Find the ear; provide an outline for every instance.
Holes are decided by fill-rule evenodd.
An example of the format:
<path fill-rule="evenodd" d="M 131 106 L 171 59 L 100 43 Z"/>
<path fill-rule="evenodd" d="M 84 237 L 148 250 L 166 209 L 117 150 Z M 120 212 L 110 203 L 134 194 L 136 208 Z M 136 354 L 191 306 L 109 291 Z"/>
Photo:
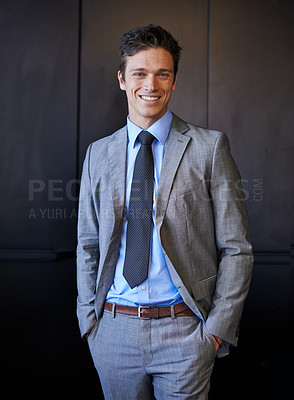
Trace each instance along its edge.
<path fill-rule="evenodd" d="M 175 78 L 172 89 L 174 91 L 176 87 L 177 78 L 177 74 L 175 77 Z"/>
<path fill-rule="evenodd" d="M 117 75 L 121 91 L 122 90 L 126 90 L 125 85 L 125 84 L 121 71 L 120 72 L 119 70 Z"/>

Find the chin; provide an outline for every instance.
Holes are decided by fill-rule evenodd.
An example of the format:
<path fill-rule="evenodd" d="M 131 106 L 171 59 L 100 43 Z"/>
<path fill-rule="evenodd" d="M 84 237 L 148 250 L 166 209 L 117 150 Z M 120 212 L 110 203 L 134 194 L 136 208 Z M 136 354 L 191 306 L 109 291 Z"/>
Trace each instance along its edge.
<path fill-rule="evenodd" d="M 154 118 L 158 116 L 162 116 L 165 113 L 166 109 L 165 110 L 159 109 L 161 110 L 156 109 L 158 110 L 151 109 L 147 110 L 145 109 L 142 113 L 143 116 L 147 117 Z"/>

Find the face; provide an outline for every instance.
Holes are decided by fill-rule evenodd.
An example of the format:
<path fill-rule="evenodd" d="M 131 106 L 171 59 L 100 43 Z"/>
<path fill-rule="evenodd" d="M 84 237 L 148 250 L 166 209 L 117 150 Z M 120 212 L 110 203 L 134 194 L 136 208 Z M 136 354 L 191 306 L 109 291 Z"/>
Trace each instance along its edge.
<path fill-rule="evenodd" d="M 120 88 L 126 92 L 128 102 L 129 116 L 131 121 L 143 129 L 146 129 L 163 116 L 166 111 L 173 90 L 175 90 L 176 82 L 174 72 L 173 60 L 171 54 L 163 48 L 151 48 L 147 50 L 142 50 L 134 55 L 127 58 L 125 74 L 125 81 L 120 71 L 118 73 L 118 77 Z"/>

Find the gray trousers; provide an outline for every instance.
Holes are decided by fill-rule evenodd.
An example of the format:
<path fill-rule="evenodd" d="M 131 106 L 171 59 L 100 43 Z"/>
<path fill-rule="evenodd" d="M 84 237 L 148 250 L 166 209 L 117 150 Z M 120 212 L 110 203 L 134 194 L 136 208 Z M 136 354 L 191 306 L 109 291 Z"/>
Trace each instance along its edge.
<path fill-rule="evenodd" d="M 110 312 L 104 311 L 103 317 L 95 326 L 91 332 L 88 341 L 93 360 L 99 376 L 103 391 L 106 400 L 152 400 L 184 399 L 207 400 L 210 384 L 210 377 L 213 369 L 216 352 L 213 340 L 203 323 L 195 316 L 143 320 L 136 317 L 120 314 L 114 315 Z"/>

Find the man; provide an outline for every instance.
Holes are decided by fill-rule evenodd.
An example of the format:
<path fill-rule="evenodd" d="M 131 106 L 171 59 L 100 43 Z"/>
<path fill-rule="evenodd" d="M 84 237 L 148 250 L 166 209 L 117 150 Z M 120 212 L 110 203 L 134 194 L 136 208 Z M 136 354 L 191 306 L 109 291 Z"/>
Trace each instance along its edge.
<path fill-rule="evenodd" d="M 199 128 L 182 120 L 170 112 L 168 104 L 175 87 L 181 48 L 171 34 L 159 26 L 151 25 L 130 30 L 121 37 L 120 51 L 121 61 L 118 76 L 120 88 L 126 92 L 129 114 L 126 126 L 115 133 L 90 145 L 85 158 L 81 185 L 77 251 L 78 315 L 81 333 L 88 341 L 106 399 L 207 399 L 210 379 L 215 357 L 227 354 L 230 345 L 236 346 L 242 309 L 249 288 L 253 261 L 246 209 L 237 168 L 230 154 L 228 140 L 223 133 Z"/>

